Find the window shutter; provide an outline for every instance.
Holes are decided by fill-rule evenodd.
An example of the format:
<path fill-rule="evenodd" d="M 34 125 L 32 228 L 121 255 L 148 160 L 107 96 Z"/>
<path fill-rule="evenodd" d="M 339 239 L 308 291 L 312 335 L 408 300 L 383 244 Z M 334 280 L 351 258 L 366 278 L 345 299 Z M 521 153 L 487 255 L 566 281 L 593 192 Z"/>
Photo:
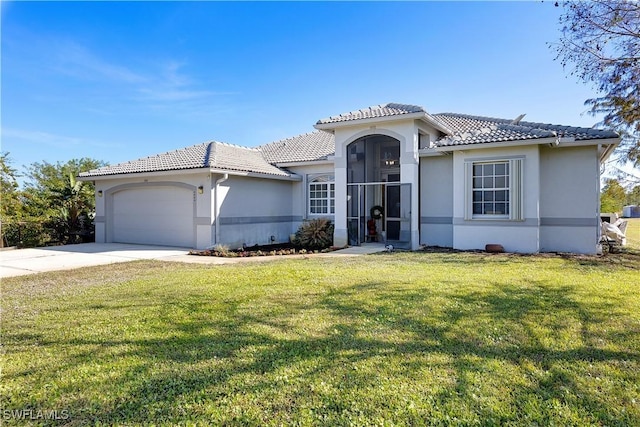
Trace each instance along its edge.
<path fill-rule="evenodd" d="M 473 186 L 472 184 L 473 174 L 473 162 L 465 162 L 464 165 L 464 220 L 471 220 L 473 216 L 472 190 Z"/>
<path fill-rule="evenodd" d="M 512 159 L 509 161 L 510 175 L 510 220 L 524 220 L 523 210 L 524 212 L 523 201 L 523 159 Z"/>

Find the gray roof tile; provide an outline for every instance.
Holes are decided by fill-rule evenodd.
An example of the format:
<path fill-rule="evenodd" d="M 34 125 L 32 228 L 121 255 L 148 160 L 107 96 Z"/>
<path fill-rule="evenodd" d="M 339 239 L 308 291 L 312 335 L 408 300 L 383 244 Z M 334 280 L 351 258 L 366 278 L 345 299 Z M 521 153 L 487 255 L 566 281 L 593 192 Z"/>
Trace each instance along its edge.
<path fill-rule="evenodd" d="M 553 137 L 567 137 L 577 140 L 617 138 L 618 134 L 612 131 L 587 128 L 574 127 L 521 121 L 514 125 L 512 120 L 468 115 L 453 113 L 442 113 L 433 115 L 434 118 L 452 130 L 453 134 L 444 136 L 435 142 L 436 146 L 450 146 L 524 140 Z"/>
<path fill-rule="evenodd" d="M 282 163 L 311 161 L 326 160 L 328 156 L 335 154 L 335 141 L 333 133 L 322 131 L 315 131 L 263 145 L 258 148 L 262 153 L 267 162 L 275 164 Z"/>
<path fill-rule="evenodd" d="M 222 170 L 254 173 L 275 176 L 292 176 L 289 172 L 274 165 L 283 163 L 325 160 L 335 152 L 335 141 L 333 133 L 320 130 L 262 145 L 256 148 L 250 148 L 213 141 L 81 173 L 80 177 L 86 177 L 148 172 L 205 168 L 214 168 Z M 505 141 L 522 141 L 553 137 L 573 138 L 578 141 L 592 139 L 619 138 L 618 134 L 613 131 L 520 121 L 516 123 L 512 120 L 452 113 L 443 113 L 429 116 L 451 132 L 434 141 L 436 147 L 491 143 Z M 428 113 L 421 107 L 413 105 L 389 103 L 343 114 L 318 121 L 318 124 L 324 124 L 378 117 L 384 117 L 415 113 Z"/>
<path fill-rule="evenodd" d="M 81 173 L 80 177 L 102 176 L 109 175 L 176 170 L 203 168 L 214 168 L 224 170 L 282 176 L 291 176 L 288 172 L 278 168 L 266 161 L 258 149 L 244 147 L 213 141 L 159 154 Z"/>
<path fill-rule="evenodd" d="M 422 107 L 408 104 L 392 103 L 386 103 L 342 114 L 319 120 L 315 123 L 319 125 L 372 118 L 385 117 L 416 113 L 427 113 Z"/>

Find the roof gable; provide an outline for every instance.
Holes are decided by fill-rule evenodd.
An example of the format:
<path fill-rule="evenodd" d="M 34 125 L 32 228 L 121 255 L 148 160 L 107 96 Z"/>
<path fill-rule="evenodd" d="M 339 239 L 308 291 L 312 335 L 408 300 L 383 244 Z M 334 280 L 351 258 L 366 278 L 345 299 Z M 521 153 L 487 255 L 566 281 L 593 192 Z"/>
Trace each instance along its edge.
<path fill-rule="evenodd" d="M 398 116 L 415 113 L 427 113 L 422 107 L 415 105 L 395 103 L 388 103 L 386 104 L 381 104 L 362 109 L 340 114 L 339 115 L 319 120 L 315 125 L 320 125 L 365 119 Z"/>

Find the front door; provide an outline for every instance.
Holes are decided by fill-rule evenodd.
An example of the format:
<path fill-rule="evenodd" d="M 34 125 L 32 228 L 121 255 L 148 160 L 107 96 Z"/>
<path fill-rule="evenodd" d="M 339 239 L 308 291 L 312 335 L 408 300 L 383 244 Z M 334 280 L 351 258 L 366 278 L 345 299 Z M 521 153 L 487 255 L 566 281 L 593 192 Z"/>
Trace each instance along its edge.
<path fill-rule="evenodd" d="M 410 244 L 410 224 L 411 202 L 410 191 L 411 186 L 408 182 L 404 184 L 397 182 L 386 182 L 382 183 L 347 184 L 347 217 L 349 240 L 349 245 L 360 245 L 367 242 L 391 243 L 400 247 Z"/>

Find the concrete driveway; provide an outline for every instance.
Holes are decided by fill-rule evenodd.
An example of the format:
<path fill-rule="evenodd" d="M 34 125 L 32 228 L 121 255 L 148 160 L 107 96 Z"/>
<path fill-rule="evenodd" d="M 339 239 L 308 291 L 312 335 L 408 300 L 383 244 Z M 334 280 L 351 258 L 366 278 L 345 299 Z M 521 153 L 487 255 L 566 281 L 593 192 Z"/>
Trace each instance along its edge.
<path fill-rule="evenodd" d="M 275 261 L 287 258 L 330 257 L 353 257 L 385 251 L 384 244 L 372 243 L 331 252 L 325 253 L 301 255 L 292 255 L 273 257 L 259 257 L 225 258 L 206 256 L 195 256 L 187 255 L 190 249 L 182 248 L 113 243 L 89 243 L 41 248 L 6 250 L 0 251 L 0 278 L 19 276 L 51 271 L 64 270 L 138 260 L 159 260 L 177 262 L 204 264 L 227 264 Z"/>
<path fill-rule="evenodd" d="M 137 260 L 157 259 L 175 261 L 185 259 L 189 249 L 114 243 L 88 243 L 53 247 L 7 250 L 0 251 L 0 278 L 18 276 L 58 270 L 63 270 Z"/>

